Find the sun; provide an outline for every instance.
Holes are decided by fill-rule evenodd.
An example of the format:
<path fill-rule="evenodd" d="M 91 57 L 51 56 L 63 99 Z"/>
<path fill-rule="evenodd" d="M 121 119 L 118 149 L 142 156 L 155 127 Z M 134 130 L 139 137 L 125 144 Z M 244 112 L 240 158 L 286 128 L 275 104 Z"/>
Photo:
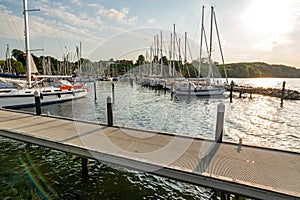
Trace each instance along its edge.
<path fill-rule="evenodd" d="M 295 0 L 252 0 L 249 5 L 247 9 L 243 13 L 241 17 L 242 22 L 246 30 L 256 34 L 261 34 L 272 35 L 276 34 L 279 35 L 291 32 L 294 27 L 295 21 L 297 16 L 296 13 L 297 6 L 296 6 L 298 2 Z"/>

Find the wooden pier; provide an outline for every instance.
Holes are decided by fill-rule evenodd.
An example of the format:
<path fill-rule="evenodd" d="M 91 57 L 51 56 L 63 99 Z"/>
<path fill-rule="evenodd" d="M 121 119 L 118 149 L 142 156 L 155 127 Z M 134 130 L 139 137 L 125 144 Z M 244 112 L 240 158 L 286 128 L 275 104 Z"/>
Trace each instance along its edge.
<path fill-rule="evenodd" d="M 217 143 L 211 140 L 207 140 L 197 137 L 181 136 L 174 134 L 113 126 L 109 127 L 103 124 L 54 116 L 38 115 L 11 110 L 0 109 L 0 136 L 22 141 L 76 154 L 85 157 L 115 164 L 159 175 L 176 179 L 230 193 L 261 199 L 300 199 L 300 153 L 280 150 L 229 143 Z"/>
<path fill-rule="evenodd" d="M 282 89 L 276 88 L 272 88 L 254 87 L 250 86 L 234 85 L 232 88 L 231 85 L 228 85 L 224 88 L 226 88 L 226 90 L 240 93 L 240 97 L 243 93 L 254 94 L 258 94 L 273 97 L 275 97 L 287 100 L 300 100 L 300 92 L 299 92 L 295 90 L 286 89 L 283 87 Z"/>

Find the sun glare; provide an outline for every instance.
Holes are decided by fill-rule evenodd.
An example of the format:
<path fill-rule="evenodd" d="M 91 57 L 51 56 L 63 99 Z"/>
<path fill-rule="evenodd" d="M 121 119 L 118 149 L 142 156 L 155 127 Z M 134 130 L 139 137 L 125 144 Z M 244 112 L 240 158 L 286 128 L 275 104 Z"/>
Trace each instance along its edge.
<path fill-rule="evenodd" d="M 297 16 L 295 14 L 295 5 L 296 1 L 292 0 L 253 0 L 247 9 L 242 15 L 242 20 L 247 30 L 257 34 L 284 34 L 289 32 L 293 29 L 295 20 Z"/>

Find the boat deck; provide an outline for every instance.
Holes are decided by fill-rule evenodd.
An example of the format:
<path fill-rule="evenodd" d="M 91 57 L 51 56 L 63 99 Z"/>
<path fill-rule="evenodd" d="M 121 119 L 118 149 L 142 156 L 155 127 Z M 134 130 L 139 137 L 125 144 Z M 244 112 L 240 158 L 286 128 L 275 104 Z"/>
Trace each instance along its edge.
<path fill-rule="evenodd" d="M 243 144 L 221 143 L 194 137 L 181 136 L 174 134 L 127 128 L 113 126 L 109 127 L 103 124 L 45 115 L 38 116 L 28 113 L 0 109 L 0 136 L 6 137 L 47 147 L 75 154 L 82 156 L 139 170 L 188 182 L 199 185 L 217 189 L 260 199 L 300 199 L 300 153 L 249 146 Z"/>

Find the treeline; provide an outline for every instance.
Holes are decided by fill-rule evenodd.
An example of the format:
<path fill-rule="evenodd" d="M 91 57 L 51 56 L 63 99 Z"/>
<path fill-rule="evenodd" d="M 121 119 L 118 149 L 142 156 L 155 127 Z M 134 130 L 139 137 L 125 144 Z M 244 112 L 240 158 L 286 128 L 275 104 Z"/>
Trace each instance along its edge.
<path fill-rule="evenodd" d="M 254 62 L 250 63 L 237 63 L 225 64 L 226 72 L 227 72 L 227 76 L 231 78 L 253 78 L 264 77 L 285 78 L 300 78 L 300 69 L 293 67 L 282 65 L 269 64 L 261 62 Z M 224 66 L 222 65 L 217 65 L 218 69 L 223 77 L 224 77 Z"/>
<path fill-rule="evenodd" d="M 52 74 L 72 74 L 74 70 L 78 68 L 78 62 L 76 61 L 70 61 L 66 60 L 60 61 L 57 59 L 53 57 L 49 56 L 42 56 L 38 57 L 33 54 L 31 54 L 38 71 L 42 74 L 46 74 L 45 71 L 45 66 L 47 66 L 49 72 L 49 70 L 50 70 Z M 26 72 L 26 56 L 25 52 L 22 51 L 17 49 L 13 49 L 11 53 L 12 57 L 7 60 L 0 60 L 0 72 L 10 73 L 15 74 L 25 74 Z M 85 60 L 83 59 L 80 61 L 82 62 Z"/>
<path fill-rule="evenodd" d="M 226 70 L 228 78 L 251 78 L 264 77 L 287 78 L 300 78 L 300 69 L 283 65 L 272 65 L 262 62 L 240 63 L 234 63 L 221 65 L 215 62 L 212 67 L 214 77 L 225 77 L 224 67 Z M 200 77 L 207 77 L 209 66 L 207 58 L 202 58 L 201 66 L 197 60 L 191 63 L 179 61 L 169 61 L 166 56 L 160 57 L 162 58 L 155 57 L 152 62 L 161 63 L 161 62 L 166 66 L 174 66 L 176 71 L 184 77 L 189 78 L 194 78 L 199 76 L 199 67 L 200 65 Z M 71 62 L 67 60 L 60 61 L 55 58 L 48 56 L 47 57 L 43 56 L 38 57 L 32 54 L 33 58 L 38 70 L 41 74 L 45 74 L 45 61 L 47 61 L 49 70 L 51 70 L 53 74 L 72 74 L 79 68 L 79 63 L 76 61 Z M 109 61 L 103 61 L 102 65 L 107 66 L 104 71 L 104 75 L 122 75 L 128 72 L 128 69 L 132 69 L 142 64 L 147 62 L 143 55 L 139 55 L 137 60 L 134 62 L 130 60 L 123 60 L 113 61 L 113 58 Z M 18 74 L 26 74 L 26 64 L 24 52 L 16 49 L 12 50 L 12 57 L 10 60 L 10 70 L 8 70 L 7 60 L 0 60 L 0 72 L 6 72 Z M 86 68 L 81 71 L 97 72 L 101 61 L 94 63 L 90 60 L 81 58 L 82 67 Z M 108 67 L 106 63 L 110 63 Z"/>

